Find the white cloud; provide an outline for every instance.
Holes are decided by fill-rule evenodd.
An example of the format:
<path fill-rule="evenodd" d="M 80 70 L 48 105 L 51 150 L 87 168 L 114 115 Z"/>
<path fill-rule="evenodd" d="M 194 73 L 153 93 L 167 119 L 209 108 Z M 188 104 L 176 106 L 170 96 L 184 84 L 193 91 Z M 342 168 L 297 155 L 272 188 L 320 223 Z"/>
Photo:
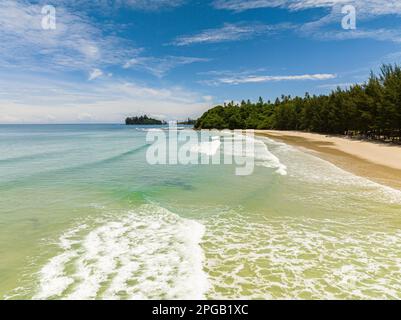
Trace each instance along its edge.
<path fill-rule="evenodd" d="M 321 31 L 313 29 L 304 28 L 305 33 L 317 38 L 325 40 L 339 40 L 362 39 L 372 39 L 380 41 L 389 41 L 397 43 L 401 43 L 401 30 L 391 29 L 387 29 L 381 28 L 373 30 L 366 30 L 362 29 L 343 31 Z"/>
<path fill-rule="evenodd" d="M 121 0 L 117 2 L 119 2 L 129 7 L 146 10 L 156 10 L 162 8 L 177 7 L 185 3 L 185 0 L 129 0 L 121 1 Z"/>
<path fill-rule="evenodd" d="M 103 74 L 102 70 L 96 68 L 94 69 L 90 72 L 88 80 L 90 81 L 102 76 Z"/>
<path fill-rule="evenodd" d="M 183 5 L 187 0 L 73 0 L 75 1 L 67 0 L 53 0 L 52 3 L 59 4 L 66 6 L 85 8 L 90 10 L 99 9 L 106 10 L 121 9 L 121 8 L 125 9 L 129 8 L 129 9 L 149 11 L 159 10 L 165 8 L 174 8 Z M 50 0 L 41 0 L 42 4 L 47 2 Z"/>
<path fill-rule="evenodd" d="M 335 90 L 336 89 L 339 87 L 343 89 L 346 89 L 356 84 L 354 83 L 337 83 L 333 84 L 327 84 L 316 86 L 319 88 Z"/>
<path fill-rule="evenodd" d="M 101 30 L 91 23 L 90 18 L 81 12 L 72 12 L 60 6 L 56 6 L 56 14 L 57 22 L 55 30 L 44 30 L 41 24 L 43 16 L 40 5 L 34 5 L 21 0 L 1 0 L 0 5 L 0 60 L 0 67 L 19 68 L 28 71 L 75 70 L 90 70 L 98 65 L 108 65 L 122 63 L 139 50 L 118 37 L 104 35 Z"/>
<path fill-rule="evenodd" d="M 358 27 L 358 30 L 350 30 L 346 31 L 339 28 L 344 15 L 341 10 L 344 5 L 351 5 L 355 6 L 357 15 L 357 22 L 373 18 L 381 17 L 389 15 L 401 15 L 401 0 L 246 0 L 215 0 L 213 4 L 215 8 L 239 12 L 253 9 L 268 8 L 283 8 L 292 11 L 297 11 L 318 8 L 325 8 L 330 11 L 324 14 L 322 18 L 299 27 L 298 31 L 302 36 L 328 40 L 335 40 L 358 39 L 368 38 L 383 41 L 387 41 L 400 42 L 401 30 L 395 27 L 391 27 L 376 29 L 363 29 Z M 333 25 L 338 27 L 332 28 L 328 28 Z"/>
<path fill-rule="evenodd" d="M 123 81 L 105 77 L 102 82 L 94 82 L 78 83 L 21 75 L 13 75 L 6 78 L 0 76 L 0 123 L 67 123 L 82 122 L 121 123 L 128 115 L 147 114 L 158 114 L 167 119 L 182 119 L 199 116 L 210 107 L 212 102 L 205 99 L 202 95 L 178 86 L 166 86 L 162 87 L 149 86 L 131 81 Z"/>
<path fill-rule="evenodd" d="M 314 8 L 332 8 L 336 6 L 347 5 L 354 5 L 360 13 L 371 15 L 401 14 L 401 2 L 398 0 L 215 0 L 213 4 L 215 8 L 240 12 L 253 9 L 266 8 L 278 8 L 276 7 L 286 8 L 292 10 L 302 10 Z"/>
<path fill-rule="evenodd" d="M 304 74 L 302 75 L 289 75 L 281 76 L 259 75 L 249 75 L 229 76 L 225 77 L 217 78 L 210 80 L 203 81 L 203 83 L 210 85 L 216 85 L 225 84 L 234 85 L 250 83 L 276 82 L 285 81 L 294 81 L 317 80 L 326 80 L 333 79 L 338 76 L 334 74 Z"/>
<path fill-rule="evenodd" d="M 183 118 L 197 116 L 210 107 L 209 102 L 204 100 L 202 95 L 180 87 L 165 85 L 161 88 L 155 85 L 151 86 L 131 80 L 122 79 L 117 75 L 113 76 L 110 69 L 116 66 L 124 66 L 132 68 L 141 68 L 161 77 L 170 70 L 179 66 L 208 60 L 199 58 L 170 56 L 157 58 L 139 56 L 143 49 L 134 47 L 132 43 L 116 36 L 111 36 L 104 32 L 104 25 L 99 26 L 81 11 L 74 11 L 77 1 L 57 1 L 57 30 L 43 30 L 41 24 L 42 17 L 40 4 L 34 5 L 24 0 L 1 0 L 0 5 L 0 80 L 0 123 L 42 123 L 55 122 L 59 123 L 80 122 L 121 122 L 126 116 L 143 113 L 164 115 L 165 118 Z M 145 10 L 145 5 L 149 4 L 149 9 L 164 6 L 173 6 L 182 1 L 137 1 L 127 1 L 122 5 L 128 5 Z M 89 81 L 76 81 L 75 72 L 71 78 L 70 71 L 77 71 Z M 134 60 L 130 61 L 134 56 L 139 58 L 136 65 Z M 92 81 L 101 77 L 103 81 Z M 70 81 L 59 79 L 75 79 Z"/>
<path fill-rule="evenodd" d="M 205 95 L 207 96 L 203 96 L 204 101 L 210 102 L 213 101 L 214 97 L 209 95 Z"/>
<path fill-rule="evenodd" d="M 136 57 L 131 59 L 124 64 L 124 68 L 141 69 L 145 70 L 149 72 L 158 77 L 162 77 L 171 70 L 177 67 L 194 63 L 201 62 L 206 62 L 210 59 L 198 58 L 194 57 L 172 56 L 167 56 L 162 58 L 150 57 Z"/>
<path fill-rule="evenodd" d="M 263 34 L 274 33 L 278 31 L 286 30 L 290 28 L 289 24 L 270 25 L 260 24 L 246 24 L 242 23 L 236 24 L 226 23 L 223 27 L 219 28 L 211 29 L 204 30 L 198 34 L 181 36 L 177 38 L 173 41 L 173 44 L 179 46 L 186 46 L 194 44 L 210 43 L 214 43 L 247 39 Z"/>
<path fill-rule="evenodd" d="M 250 1 L 242 0 L 216 0 L 213 2 L 213 6 L 218 9 L 222 9 L 240 12 L 243 11 L 254 9 L 270 7 L 278 7 L 283 5 L 286 1 L 278 0 L 254 0 Z"/>

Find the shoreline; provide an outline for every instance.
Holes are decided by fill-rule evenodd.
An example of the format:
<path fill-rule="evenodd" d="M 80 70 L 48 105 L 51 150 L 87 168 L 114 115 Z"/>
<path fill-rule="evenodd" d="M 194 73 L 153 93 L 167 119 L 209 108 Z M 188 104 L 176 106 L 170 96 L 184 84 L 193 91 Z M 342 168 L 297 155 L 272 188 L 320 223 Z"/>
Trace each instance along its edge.
<path fill-rule="evenodd" d="M 296 131 L 259 130 L 255 130 L 256 135 L 268 137 L 288 144 L 294 146 L 330 162 L 344 170 L 373 181 L 396 189 L 401 190 L 401 147 L 359 140 L 353 140 L 342 137 Z"/>

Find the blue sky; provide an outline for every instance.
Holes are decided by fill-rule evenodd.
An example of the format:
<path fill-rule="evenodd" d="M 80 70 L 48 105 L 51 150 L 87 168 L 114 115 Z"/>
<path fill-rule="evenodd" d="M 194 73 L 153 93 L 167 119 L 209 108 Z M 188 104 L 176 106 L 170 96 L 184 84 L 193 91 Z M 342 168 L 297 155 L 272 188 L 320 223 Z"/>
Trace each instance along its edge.
<path fill-rule="evenodd" d="M 181 119 L 198 116 L 212 106 L 229 100 L 256 99 L 261 96 L 266 100 L 285 94 L 297 95 L 326 93 L 338 86 L 346 87 L 353 83 L 361 83 L 368 77 L 370 70 L 377 70 L 382 63 L 401 62 L 401 1 L 397 0 L 207 0 L 180 0 L 2 0 L 0 4 L 0 123 L 65 123 L 120 122 L 128 115 L 146 114 L 165 119 Z M 44 5 L 53 5 L 56 10 L 56 30 L 42 29 L 43 9 Z M 356 30 L 346 30 L 341 27 L 345 15 L 341 9 L 346 5 L 353 5 L 356 10 Z"/>

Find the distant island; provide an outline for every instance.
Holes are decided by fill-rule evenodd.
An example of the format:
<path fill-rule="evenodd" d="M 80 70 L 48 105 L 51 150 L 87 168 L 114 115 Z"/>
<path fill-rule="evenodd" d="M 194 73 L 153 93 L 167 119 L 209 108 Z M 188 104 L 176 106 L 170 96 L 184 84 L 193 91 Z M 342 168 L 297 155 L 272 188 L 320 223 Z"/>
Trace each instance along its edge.
<path fill-rule="evenodd" d="M 195 125 L 197 120 L 196 120 L 189 118 L 185 121 L 179 122 L 177 123 L 180 125 Z"/>
<path fill-rule="evenodd" d="M 143 116 L 137 117 L 127 117 L 125 121 L 126 125 L 165 125 L 166 123 L 167 122 L 163 121 L 157 119 L 151 118 L 146 115 Z"/>
<path fill-rule="evenodd" d="M 337 88 L 328 95 L 311 96 L 307 92 L 304 97 L 293 97 L 284 95 L 273 102 L 269 101 L 265 102 L 261 97 L 257 103 L 243 100 L 240 104 L 233 102 L 215 107 L 204 113 L 195 124 L 195 129 L 262 129 L 291 130 L 330 134 L 338 134 L 397 143 L 401 143 L 401 67 L 397 65 L 383 65 L 380 74 L 376 75 L 372 72 L 368 81 L 363 84 L 356 84 L 346 89 Z"/>

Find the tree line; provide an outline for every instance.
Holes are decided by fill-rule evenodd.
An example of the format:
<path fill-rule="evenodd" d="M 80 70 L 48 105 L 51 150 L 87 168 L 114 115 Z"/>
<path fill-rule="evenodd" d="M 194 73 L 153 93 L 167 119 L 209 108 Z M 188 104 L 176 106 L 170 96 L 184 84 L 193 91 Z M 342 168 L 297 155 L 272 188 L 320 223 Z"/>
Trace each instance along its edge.
<path fill-rule="evenodd" d="M 212 108 L 201 116 L 194 125 L 196 129 L 259 129 L 296 130 L 329 134 L 337 134 L 357 136 L 372 139 L 400 142 L 401 132 L 401 67 L 397 65 L 383 65 L 378 76 L 372 72 L 368 80 L 363 84 L 356 84 L 347 89 L 338 88 L 327 95 L 311 95 L 307 93 L 302 97 L 281 96 L 273 102 L 269 101 L 265 102 L 261 97 L 258 102 L 242 101 L 239 105 L 233 102 Z"/>
<path fill-rule="evenodd" d="M 159 120 L 151 118 L 146 115 L 143 116 L 127 117 L 125 121 L 126 125 L 162 125 L 167 123 L 164 121 Z"/>

